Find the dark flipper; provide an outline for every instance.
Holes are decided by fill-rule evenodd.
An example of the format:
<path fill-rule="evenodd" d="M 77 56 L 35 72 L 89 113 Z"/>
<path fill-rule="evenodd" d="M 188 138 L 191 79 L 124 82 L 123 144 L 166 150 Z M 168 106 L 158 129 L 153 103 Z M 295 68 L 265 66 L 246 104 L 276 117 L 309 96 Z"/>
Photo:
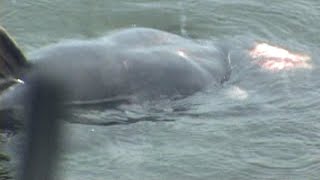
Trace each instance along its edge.
<path fill-rule="evenodd" d="M 17 79 L 19 79 L 22 75 L 25 70 L 28 66 L 28 63 L 22 52 L 17 46 L 15 42 L 4 28 L 0 26 L 0 91 L 4 89 L 12 84 L 18 83 Z"/>

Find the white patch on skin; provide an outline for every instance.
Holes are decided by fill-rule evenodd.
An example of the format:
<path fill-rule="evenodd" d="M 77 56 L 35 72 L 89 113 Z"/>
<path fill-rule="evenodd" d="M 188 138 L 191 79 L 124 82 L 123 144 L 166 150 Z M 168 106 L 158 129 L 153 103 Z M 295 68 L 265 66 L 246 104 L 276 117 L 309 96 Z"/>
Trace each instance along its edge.
<path fill-rule="evenodd" d="M 15 79 L 15 83 L 16 82 L 20 84 L 24 84 L 24 81 L 20 79 Z"/>
<path fill-rule="evenodd" d="M 127 60 L 126 60 L 122 62 L 125 69 L 128 71 L 129 67 L 128 66 Z"/>
<path fill-rule="evenodd" d="M 189 58 L 186 53 L 182 50 L 177 50 L 177 54 L 182 57 L 186 59 L 190 59 Z"/>

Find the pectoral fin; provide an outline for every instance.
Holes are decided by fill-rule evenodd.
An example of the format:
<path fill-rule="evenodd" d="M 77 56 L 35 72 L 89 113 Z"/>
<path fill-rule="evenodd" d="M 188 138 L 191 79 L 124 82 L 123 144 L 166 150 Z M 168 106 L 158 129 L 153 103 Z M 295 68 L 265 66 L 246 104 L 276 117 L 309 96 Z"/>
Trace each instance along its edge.
<path fill-rule="evenodd" d="M 18 82 L 21 77 L 23 73 L 27 68 L 28 67 L 28 63 L 26 59 L 21 50 L 20 50 L 15 42 L 4 28 L 0 26 L 0 90 L 1 90 L 5 89 L 8 85 L 12 83 L 13 84 Z"/>

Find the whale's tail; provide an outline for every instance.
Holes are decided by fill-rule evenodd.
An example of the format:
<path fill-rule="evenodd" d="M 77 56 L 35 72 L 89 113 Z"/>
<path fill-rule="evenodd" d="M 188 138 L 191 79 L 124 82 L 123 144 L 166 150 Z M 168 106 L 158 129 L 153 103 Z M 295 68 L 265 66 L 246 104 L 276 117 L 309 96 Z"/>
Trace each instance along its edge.
<path fill-rule="evenodd" d="M 27 61 L 21 50 L 20 50 L 15 42 L 4 28 L 0 26 L 0 92 L 1 92 L 12 85 L 21 82 L 20 78 L 27 67 L 29 66 Z"/>

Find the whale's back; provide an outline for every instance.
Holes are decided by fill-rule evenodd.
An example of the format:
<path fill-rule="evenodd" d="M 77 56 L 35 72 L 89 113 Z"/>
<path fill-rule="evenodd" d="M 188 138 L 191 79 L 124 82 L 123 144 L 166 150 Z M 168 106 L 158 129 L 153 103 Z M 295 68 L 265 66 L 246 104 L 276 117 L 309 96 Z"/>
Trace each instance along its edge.
<path fill-rule="evenodd" d="M 227 72 L 227 68 L 223 55 L 216 47 L 212 46 L 202 45 L 172 34 L 156 30 L 140 28 L 121 31 L 102 38 L 91 40 L 75 40 L 67 41 L 38 50 L 32 54 L 29 58 L 33 60 L 35 66 L 58 79 L 62 80 L 69 90 L 70 99 L 81 100 L 89 100 L 122 96 L 141 95 L 154 97 L 177 95 L 188 95 L 200 90 L 212 83 L 221 83 Z M 161 40 L 162 36 L 165 40 Z"/>

